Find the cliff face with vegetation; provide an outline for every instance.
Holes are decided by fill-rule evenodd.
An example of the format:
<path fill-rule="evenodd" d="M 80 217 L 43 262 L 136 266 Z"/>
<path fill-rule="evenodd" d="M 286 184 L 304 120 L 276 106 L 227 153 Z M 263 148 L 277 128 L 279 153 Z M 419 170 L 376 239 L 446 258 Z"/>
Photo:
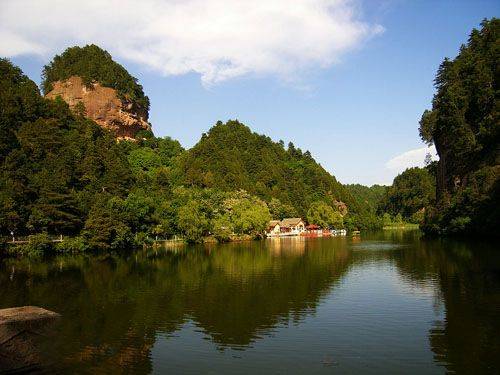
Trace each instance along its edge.
<path fill-rule="evenodd" d="M 85 86 L 81 77 L 76 76 L 72 76 L 65 80 L 52 83 L 52 90 L 45 95 L 49 99 L 54 99 L 59 96 L 66 102 L 73 111 L 83 111 L 84 115 L 106 129 L 110 130 L 120 139 L 133 139 L 137 133 L 142 130 L 147 131 L 152 129 L 148 121 L 148 115 L 147 111 L 136 104 L 132 101 L 128 101 L 119 97 L 116 90 L 108 87 L 104 87 L 99 83 L 95 82 Z"/>
<path fill-rule="evenodd" d="M 434 97 L 432 110 L 424 112 L 420 124 L 420 133 L 423 140 L 435 145 L 440 158 L 436 172 L 436 204 L 430 207 L 426 220 L 425 231 L 439 233 L 495 233 L 500 225 L 498 212 L 500 205 L 500 121 L 499 87 L 500 69 L 498 63 L 500 59 L 500 20 L 495 18 L 483 21 L 481 30 L 473 30 L 466 45 L 461 46 L 459 55 L 453 60 L 445 59 L 439 68 L 435 81 L 437 92 Z"/>
<path fill-rule="evenodd" d="M 144 94 L 142 87 L 123 67 L 115 62 L 107 52 L 94 45 L 89 45 L 84 47 L 76 47 L 68 48 L 63 54 L 55 56 L 48 65 L 44 67 L 42 87 L 47 98 L 52 99 L 59 97 L 66 101 L 73 111 L 84 115 L 106 129 L 111 130 L 119 139 L 133 139 L 140 130 L 148 131 L 152 128 L 148 122 L 149 100 Z"/>

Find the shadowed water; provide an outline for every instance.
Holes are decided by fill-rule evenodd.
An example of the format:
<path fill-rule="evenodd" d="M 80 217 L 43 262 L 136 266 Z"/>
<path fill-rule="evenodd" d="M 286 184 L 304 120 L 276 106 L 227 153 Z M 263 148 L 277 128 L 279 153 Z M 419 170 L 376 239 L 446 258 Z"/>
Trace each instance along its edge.
<path fill-rule="evenodd" d="M 37 305 L 63 314 L 56 335 L 42 346 L 44 357 L 50 358 L 49 372 L 94 373 L 334 373 L 341 374 L 374 373 L 493 373 L 500 370 L 500 251 L 491 243 L 422 239 L 418 231 L 384 231 L 353 238 L 294 238 L 205 246 L 191 246 L 143 251 L 126 256 L 66 256 L 43 262 L 25 260 L 6 260 L 0 266 L 0 308 L 25 305 Z"/>

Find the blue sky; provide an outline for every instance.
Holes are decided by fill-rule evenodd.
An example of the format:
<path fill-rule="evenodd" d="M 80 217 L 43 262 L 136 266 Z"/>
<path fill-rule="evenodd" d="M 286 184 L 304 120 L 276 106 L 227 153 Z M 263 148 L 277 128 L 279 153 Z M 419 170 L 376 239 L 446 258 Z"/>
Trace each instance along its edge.
<path fill-rule="evenodd" d="M 62 17 L 76 17 L 87 10 L 96 23 L 90 23 L 89 30 L 77 26 L 65 37 L 64 30 L 54 29 L 52 35 L 44 36 L 43 32 L 51 28 L 40 21 L 0 26 L 0 53 L 7 56 L 35 81 L 39 83 L 41 68 L 55 52 L 60 52 L 66 46 L 94 41 L 106 49 L 139 80 L 151 101 L 150 120 L 156 135 L 176 138 L 188 149 L 218 120 L 238 119 L 256 131 L 309 150 L 316 159 L 343 183 L 388 184 L 403 168 L 422 162 L 426 151 L 418 136 L 418 121 L 424 109 L 429 108 L 434 91 L 433 80 L 437 67 L 445 56 L 453 58 L 473 27 L 478 27 L 482 19 L 500 15 L 499 1 L 417 1 L 401 0 L 341 1 L 313 0 L 297 1 L 297 7 L 281 18 L 282 10 L 293 7 L 277 0 L 275 8 L 262 8 L 249 19 L 237 17 L 248 9 L 235 7 L 229 21 L 216 16 L 225 8 L 223 0 L 206 1 L 198 15 L 192 16 L 193 10 L 199 9 L 198 0 L 190 0 L 192 8 L 177 12 L 176 5 L 169 4 L 168 14 L 176 13 L 175 19 L 161 19 L 122 33 L 123 25 L 109 23 L 98 8 L 78 10 L 67 6 L 59 12 Z M 20 11 L 23 6 L 38 19 L 44 19 L 29 2 L 7 2 L 3 14 Z M 127 44 L 120 43 L 121 38 L 133 38 L 139 33 L 141 38 Z M 265 28 L 275 20 L 279 25 L 271 29 Z M 132 12 L 142 12 L 139 4 Z M 129 1 L 125 1 L 125 7 L 134 5 Z M 127 18 L 127 12 L 116 17 Z M 323 14 L 331 11 L 327 19 Z"/>

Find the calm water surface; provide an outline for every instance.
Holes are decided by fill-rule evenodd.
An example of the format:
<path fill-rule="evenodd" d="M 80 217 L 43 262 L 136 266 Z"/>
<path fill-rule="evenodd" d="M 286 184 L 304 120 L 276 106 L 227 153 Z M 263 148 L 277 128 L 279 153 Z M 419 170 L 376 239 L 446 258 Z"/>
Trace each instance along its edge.
<path fill-rule="evenodd" d="M 496 373 L 500 370 L 500 248 L 491 243 L 421 239 L 418 231 L 385 231 L 354 238 L 294 239 L 270 239 L 266 241 L 143 251 L 124 257 L 61 257 L 45 262 L 22 260 L 6 260 L 0 266 L 0 308 L 25 305 L 38 305 L 62 314 L 56 336 L 43 345 L 44 354 L 53 359 L 49 372 L 76 373 L 236 373 L 321 373 L 344 374 L 375 373 L 379 374 Z"/>

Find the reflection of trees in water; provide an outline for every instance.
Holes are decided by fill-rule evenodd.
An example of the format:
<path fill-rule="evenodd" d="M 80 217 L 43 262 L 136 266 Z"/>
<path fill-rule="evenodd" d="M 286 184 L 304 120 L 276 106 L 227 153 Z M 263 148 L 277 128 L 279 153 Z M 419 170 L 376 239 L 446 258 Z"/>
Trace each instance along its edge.
<path fill-rule="evenodd" d="M 349 255 L 344 242 L 300 241 L 278 248 L 265 242 L 227 244 L 209 250 L 205 249 L 170 252 L 149 251 L 131 255 L 128 259 L 117 257 L 73 257 L 59 258 L 50 263 L 38 263 L 25 260 L 8 262 L 5 268 L 0 270 L 0 307 L 33 304 L 62 313 L 59 337 L 49 345 L 54 358 L 66 358 L 64 365 L 72 366 L 76 363 L 83 369 L 97 368 L 105 372 L 127 367 L 127 371 L 143 373 L 151 371 L 150 350 L 157 334 L 175 332 L 187 319 L 193 319 L 218 345 L 246 346 L 278 324 L 287 324 L 290 320 L 298 322 L 309 312 L 314 311 L 321 298 L 346 271 L 349 263 Z"/>
<path fill-rule="evenodd" d="M 328 292 L 333 282 L 343 276 L 348 264 L 348 252 L 344 249 L 333 250 L 330 244 L 319 241 L 305 241 L 298 239 L 298 243 L 290 244 L 289 252 L 281 248 L 277 257 L 276 247 L 271 247 L 271 251 L 266 247 L 249 251 L 248 245 L 234 245 L 227 248 L 222 248 L 214 258 L 205 260 L 209 263 L 208 268 L 196 277 L 198 284 L 186 294 L 188 309 L 192 309 L 193 317 L 217 343 L 224 345 L 247 345 L 258 336 L 267 332 L 278 323 L 285 323 L 289 320 L 300 321 L 307 312 L 314 311 L 321 297 Z"/>
<path fill-rule="evenodd" d="M 445 365 L 449 371 L 468 374 L 477 373 L 492 373 L 494 369 L 500 369 L 500 254 L 491 243 L 457 241 L 441 239 L 420 240 L 416 251 L 407 251 L 396 254 L 397 264 L 402 274 L 414 282 L 424 282 L 429 279 L 436 279 L 439 289 L 439 296 L 445 308 L 445 322 L 436 322 L 429 334 L 430 343 L 436 360 Z"/>
<path fill-rule="evenodd" d="M 493 372 L 486 364 L 499 367 L 500 297 L 500 254 L 489 247 L 459 241 L 422 239 L 416 231 L 385 231 L 372 234 L 362 234 L 361 243 L 354 244 L 350 238 L 313 239 L 292 239 L 182 248 L 169 252 L 151 250 L 131 255 L 128 259 L 117 257 L 60 257 L 49 264 L 25 261 L 9 261 L 0 272 L 0 307 L 34 304 L 59 312 L 63 315 L 57 340 L 50 348 L 64 353 L 67 365 L 79 364 L 83 371 L 96 368 L 101 372 L 115 372 L 119 369 L 145 374 L 152 370 L 150 355 L 158 333 L 175 333 L 190 318 L 219 346 L 246 347 L 278 325 L 299 322 L 310 312 L 314 312 L 319 302 L 352 267 L 360 267 L 366 262 L 388 262 L 396 266 L 403 279 L 419 288 L 428 284 L 438 287 L 436 298 L 444 304 L 446 320 L 435 324 L 428 337 L 436 360 L 452 371 L 467 373 Z"/>

